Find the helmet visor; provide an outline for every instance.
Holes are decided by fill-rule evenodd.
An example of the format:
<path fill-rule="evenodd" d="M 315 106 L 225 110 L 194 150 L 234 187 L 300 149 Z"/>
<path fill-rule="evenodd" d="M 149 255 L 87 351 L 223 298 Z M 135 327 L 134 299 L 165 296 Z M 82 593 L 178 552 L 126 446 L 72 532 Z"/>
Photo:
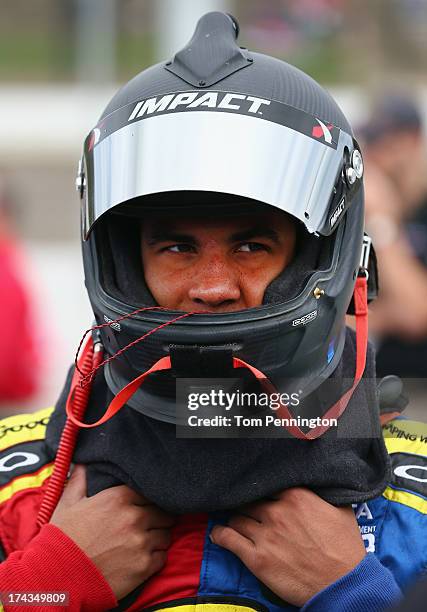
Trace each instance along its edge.
<path fill-rule="evenodd" d="M 179 94 L 164 96 L 150 106 L 142 102 L 130 104 L 105 118 L 86 138 L 84 160 L 87 193 L 83 213 L 83 234 L 85 238 L 101 215 L 118 205 L 149 194 L 183 191 L 204 191 L 226 193 L 270 204 L 292 215 L 303 222 L 309 232 L 329 235 L 346 208 L 346 201 L 342 180 L 343 165 L 355 148 L 353 138 L 341 130 L 299 110 L 274 101 L 264 101 L 264 106 L 247 101 L 243 94 L 228 94 L 227 107 L 192 106 L 203 94 L 205 101 L 216 92 L 193 92 L 187 94 L 185 110 L 180 104 L 170 109 Z M 249 112 L 251 108 L 258 108 L 256 112 Z"/>

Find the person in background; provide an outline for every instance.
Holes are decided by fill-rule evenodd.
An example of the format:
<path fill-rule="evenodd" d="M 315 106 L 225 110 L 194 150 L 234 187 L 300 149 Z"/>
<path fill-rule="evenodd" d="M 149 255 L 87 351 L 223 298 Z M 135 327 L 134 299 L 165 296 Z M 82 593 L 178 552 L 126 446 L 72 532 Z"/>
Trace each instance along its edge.
<path fill-rule="evenodd" d="M 360 130 L 365 162 L 366 228 L 375 245 L 381 281 L 379 297 L 372 307 L 370 318 L 370 329 L 378 345 L 377 370 L 379 376 L 394 374 L 404 377 L 424 378 L 427 374 L 427 156 L 421 116 L 415 104 L 409 98 L 396 94 L 389 94 L 384 96 L 376 105 L 369 120 Z"/>
<path fill-rule="evenodd" d="M 0 319 L 1 323 L 0 344 L 0 411 L 2 416 L 6 416 L 6 403 L 8 414 L 13 413 L 13 404 L 19 401 L 22 412 L 22 402 L 31 399 L 38 390 L 38 383 L 40 359 L 35 338 L 31 304 L 32 300 L 25 281 L 25 258 L 17 238 L 14 234 L 10 221 L 10 200 L 7 195 L 4 185 L 0 182 Z"/>

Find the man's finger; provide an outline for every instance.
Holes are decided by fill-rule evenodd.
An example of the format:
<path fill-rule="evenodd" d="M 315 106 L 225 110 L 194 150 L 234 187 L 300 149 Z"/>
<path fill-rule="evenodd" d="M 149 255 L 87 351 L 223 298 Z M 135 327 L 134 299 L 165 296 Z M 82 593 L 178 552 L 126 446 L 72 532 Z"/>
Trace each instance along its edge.
<path fill-rule="evenodd" d="M 228 522 L 228 526 L 235 530 L 241 535 L 250 540 L 255 544 L 256 539 L 260 532 L 261 525 L 258 521 L 246 516 L 242 515 L 234 515 Z"/>
<path fill-rule="evenodd" d="M 238 513 L 242 515 L 253 519 L 261 523 L 263 522 L 263 509 L 266 502 L 254 502 L 256 503 L 246 504 L 238 508 Z"/>
<path fill-rule="evenodd" d="M 211 541 L 215 544 L 223 547 L 238 556 L 245 565 L 249 566 L 254 553 L 255 547 L 252 541 L 243 536 L 232 528 L 228 526 L 217 525 L 212 530 L 210 535 Z"/>
<path fill-rule="evenodd" d="M 86 471 L 86 467 L 83 465 L 76 465 L 67 483 L 61 498 L 61 503 L 70 506 L 85 498 L 87 494 Z"/>
<path fill-rule="evenodd" d="M 154 505 L 149 508 L 149 512 L 147 512 L 147 508 L 145 508 L 144 516 L 146 516 L 145 525 L 148 530 L 155 529 L 165 529 L 172 528 L 176 522 L 176 517 L 167 513 L 161 509 Z"/>
<path fill-rule="evenodd" d="M 112 497 L 120 500 L 126 504 L 130 504 L 143 507 L 148 506 L 153 506 L 154 504 L 143 496 L 131 488 L 127 485 L 115 485 L 98 493 L 97 495 L 106 498 Z"/>
<path fill-rule="evenodd" d="M 147 541 L 151 551 L 162 550 L 166 550 L 170 547 L 171 541 L 171 533 L 169 529 L 154 529 L 147 532 Z"/>

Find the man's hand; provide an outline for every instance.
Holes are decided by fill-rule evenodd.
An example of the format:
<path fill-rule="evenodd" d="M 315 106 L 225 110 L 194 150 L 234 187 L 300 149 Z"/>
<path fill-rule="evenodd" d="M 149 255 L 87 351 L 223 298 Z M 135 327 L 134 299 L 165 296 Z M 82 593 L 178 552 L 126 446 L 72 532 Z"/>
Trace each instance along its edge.
<path fill-rule="evenodd" d="M 229 521 L 228 526 L 215 526 L 211 533 L 212 541 L 236 554 L 253 574 L 283 600 L 299 607 L 303 606 L 311 597 L 349 572 L 364 558 L 366 552 L 353 511 L 350 507 L 338 508 L 326 502 L 306 488 L 291 488 L 279 494 L 276 500 L 251 504 L 242 508 L 240 513 Z"/>
<path fill-rule="evenodd" d="M 170 530 L 175 519 L 126 486 L 118 486 L 105 490 L 90 498 L 86 497 L 86 479 L 84 466 L 76 466 L 51 521 L 75 542 L 95 564 L 109 584 L 117 599 L 121 599 L 159 570 L 164 566 L 170 541 Z"/>

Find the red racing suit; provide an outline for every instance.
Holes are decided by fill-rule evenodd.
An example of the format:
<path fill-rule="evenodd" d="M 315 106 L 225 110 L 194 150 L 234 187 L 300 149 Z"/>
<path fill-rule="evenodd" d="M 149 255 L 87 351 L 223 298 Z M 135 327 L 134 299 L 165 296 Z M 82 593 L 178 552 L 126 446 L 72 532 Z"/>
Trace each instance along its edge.
<path fill-rule="evenodd" d="M 44 438 L 52 408 L 35 413 L 10 417 L 0 422 L 0 541 L 4 559 L 0 566 L 0 592 L 65 592 L 69 594 L 69 604 L 66 609 L 72 612 L 93 612 L 115 609 L 118 603 L 108 584 L 98 569 L 76 544 L 58 528 L 49 524 L 38 531 L 36 517 L 53 465 L 53 457 L 49 456 Z M 208 514 L 195 514 L 180 516 L 174 529 L 167 562 L 163 570 L 151 578 L 140 588 L 121 601 L 117 610 L 142 611 L 167 610 L 175 612 L 267 612 L 292 611 L 296 608 L 280 600 L 260 583 L 234 555 L 211 542 L 208 536 L 213 525 L 226 522 L 229 516 L 227 512 Z M 427 568 L 427 424 L 397 419 L 385 425 L 384 436 L 392 460 L 393 480 L 381 496 L 355 507 L 356 516 L 369 556 L 368 570 L 361 574 L 364 580 L 375 572 L 375 563 L 390 574 L 390 579 L 402 588 Z M 27 606 L 10 606 L 4 602 L 4 610 L 14 612 L 29 611 Z M 64 611 L 63 607 L 34 606 L 33 611 L 50 610 Z M 322 610 L 332 608 L 303 606 L 304 612 Z M 376 607 L 363 607 L 363 611 L 380 609 Z M 335 545 L 331 525 L 331 546 Z"/>

